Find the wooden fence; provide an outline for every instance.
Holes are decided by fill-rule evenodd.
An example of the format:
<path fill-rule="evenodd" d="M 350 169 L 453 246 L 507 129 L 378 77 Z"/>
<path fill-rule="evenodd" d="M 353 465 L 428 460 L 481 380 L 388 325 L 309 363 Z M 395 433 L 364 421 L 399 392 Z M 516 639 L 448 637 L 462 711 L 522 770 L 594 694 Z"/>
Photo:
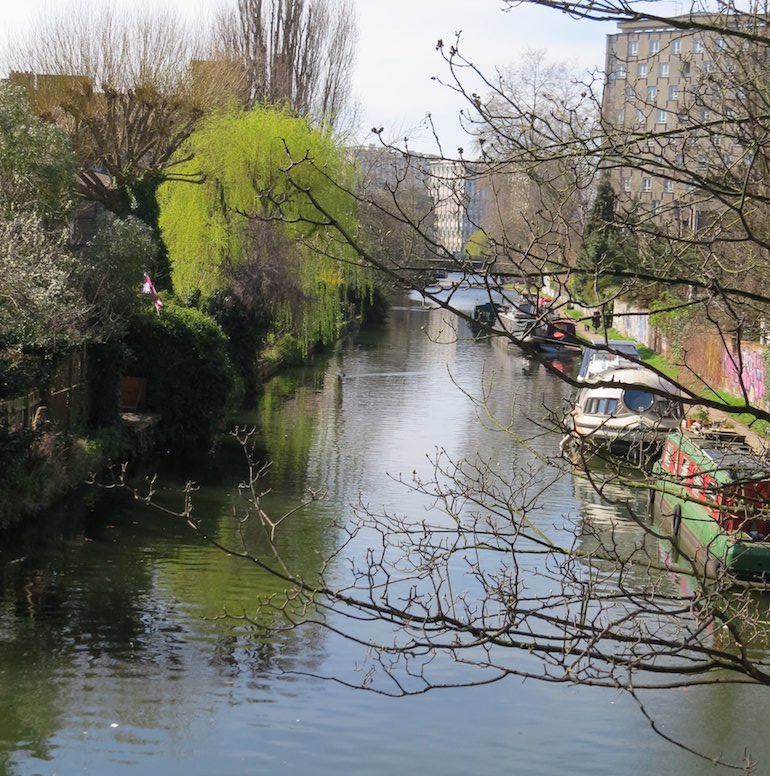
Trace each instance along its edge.
<path fill-rule="evenodd" d="M 54 374 L 48 389 L 34 391 L 29 394 L 0 402 L 0 425 L 14 431 L 30 428 L 41 420 L 49 420 L 57 431 L 71 432 L 87 419 L 89 403 L 86 369 L 86 347 L 81 348 L 68 354 L 59 365 Z"/>

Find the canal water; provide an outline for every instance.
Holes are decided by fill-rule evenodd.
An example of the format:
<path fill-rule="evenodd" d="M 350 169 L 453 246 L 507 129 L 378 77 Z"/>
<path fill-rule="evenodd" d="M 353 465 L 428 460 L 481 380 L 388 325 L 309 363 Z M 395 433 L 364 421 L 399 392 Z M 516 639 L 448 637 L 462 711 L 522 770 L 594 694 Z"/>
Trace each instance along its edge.
<path fill-rule="evenodd" d="M 344 686 L 328 677 L 359 683 L 369 663 L 365 651 L 331 631 L 312 624 L 264 639 L 257 625 L 281 625 L 281 616 L 257 603 L 262 596 L 283 597 L 283 586 L 248 562 L 210 546 L 171 513 L 181 508 L 180 491 L 188 479 L 195 481 L 194 518 L 222 544 L 259 553 L 270 552 L 256 523 L 239 521 L 239 486 L 246 474 L 243 450 L 228 436 L 213 454 L 159 455 L 156 499 L 168 512 L 153 510 L 120 492 L 91 488 L 20 546 L 0 552 L 0 774 L 36 774 L 398 774 L 652 774 L 691 775 L 722 772 L 658 737 L 632 700 L 619 692 L 511 679 L 486 686 L 437 690 L 398 700 Z M 341 547 L 345 533 L 338 527 L 354 517 L 356 504 L 417 516 L 430 508 L 429 500 L 398 481 L 431 476 L 436 455 L 453 459 L 480 454 L 512 477 L 557 451 L 559 438 L 539 425 L 548 410 L 561 406 L 565 385 L 514 349 L 473 339 L 465 323 L 407 298 L 392 310 L 387 328 L 356 334 L 307 368 L 273 378 L 257 408 L 237 422 L 256 429 L 254 455 L 271 466 L 259 478 L 264 507 L 273 517 L 285 513 L 313 492 L 318 498 L 278 527 L 275 541 L 286 564 L 309 580 L 319 577 L 325 557 L 334 557 L 326 576 L 342 580 L 368 547 L 366 534 Z M 694 748 L 739 760 L 747 747 L 762 764 L 757 773 L 770 773 L 770 747 L 766 733 L 770 691 L 726 685 L 698 690 L 673 690 L 644 697 L 662 730 Z M 581 481 L 566 474 L 549 485 L 545 520 L 578 520 L 622 534 L 637 530 Z M 434 683 L 453 683 L 474 674 L 440 659 L 427 669 Z M 526 446 L 495 424 L 490 415 L 509 425 Z"/>

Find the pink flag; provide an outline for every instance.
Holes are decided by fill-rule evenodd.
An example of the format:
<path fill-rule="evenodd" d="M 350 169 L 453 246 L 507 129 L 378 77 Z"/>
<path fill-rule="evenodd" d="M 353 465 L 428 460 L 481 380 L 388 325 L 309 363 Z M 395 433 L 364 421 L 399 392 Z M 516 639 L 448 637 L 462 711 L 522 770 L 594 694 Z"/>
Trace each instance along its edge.
<path fill-rule="evenodd" d="M 149 276 L 146 272 L 144 275 L 144 280 L 142 290 L 143 294 L 151 294 L 156 311 L 159 313 L 163 305 L 163 303 L 158 294 Z"/>

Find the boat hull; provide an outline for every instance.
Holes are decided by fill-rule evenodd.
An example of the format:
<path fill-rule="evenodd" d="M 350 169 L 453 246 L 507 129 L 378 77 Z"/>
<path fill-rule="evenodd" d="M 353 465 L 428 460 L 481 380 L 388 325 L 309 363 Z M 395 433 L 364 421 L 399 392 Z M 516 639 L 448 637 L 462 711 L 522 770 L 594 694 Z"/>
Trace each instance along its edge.
<path fill-rule="evenodd" d="M 690 559 L 698 571 L 712 578 L 721 578 L 728 574 L 739 579 L 770 581 L 770 541 L 754 541 L 746 534 L 739 532 L 730 534 L 724 531 L 702 505 L 680 497 L 674 493 L 651 491 L 651 504 L 653 516 L 671 537 L 676 547 Z"/>
<path fill-rule="evenodd" d="M 649 470 L 660 455 L 664 437 L 657 433 L 639 434 L 637 429 L 623 433 L 602 434 L 594 432 L 582 433 L 575 428 L 571 433 L 564 435 L 560 446 L 563 454 L 574 465 L 580 465 L 594 457 L 605 458 L 609 456 L 627 460 L 635 466 Z"/>

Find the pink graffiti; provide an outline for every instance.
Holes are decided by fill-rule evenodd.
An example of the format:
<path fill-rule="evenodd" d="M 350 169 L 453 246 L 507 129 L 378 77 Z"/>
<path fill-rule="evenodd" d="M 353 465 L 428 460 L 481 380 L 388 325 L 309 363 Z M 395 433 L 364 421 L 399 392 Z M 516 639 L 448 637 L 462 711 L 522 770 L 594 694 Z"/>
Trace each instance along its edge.
<path fill-rule="evenodd" d="M 723 366 L 727 384 L 725 389 L 742 397 L 744 389 L 750 402 L 763 405 L 765 398 L 765 374 L 766 368 L 764 358 L 761 351 L 755 350 L 743 351 L 743 359 L 740 377 L 738 373 L 739 360 L 730 352 L 724 352 L 723 357 Z"/>

